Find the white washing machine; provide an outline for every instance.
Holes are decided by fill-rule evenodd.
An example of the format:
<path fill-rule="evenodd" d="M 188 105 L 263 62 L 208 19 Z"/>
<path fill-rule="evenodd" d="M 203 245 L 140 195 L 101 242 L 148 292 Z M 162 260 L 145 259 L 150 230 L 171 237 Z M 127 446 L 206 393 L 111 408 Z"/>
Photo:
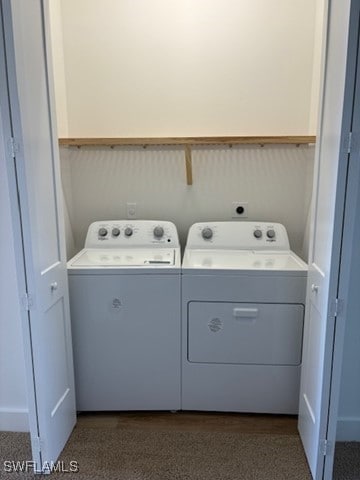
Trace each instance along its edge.
<path fill-rule="evenodd" d="M 286 230 L 282 224 L 263 222 L 216 222 L 194 224 L 189 231 L 182 267 L 182 409 L 187 410 L 196 410 L 296 414 L 298 409 L 307 265 L 291 251 Z"/>
<path fill-rule="evenodd" d="M 174 223 L 162 221 L 102 221 L 91 224 L 88 230 L 84 249 L 68 262 L 68 267 L 77 403 L 77 410 L 82 411 L 119 410 L 176 410 L 180 408 L 180 286 L 181 273 L 180 251 L 177 231 Z"/>

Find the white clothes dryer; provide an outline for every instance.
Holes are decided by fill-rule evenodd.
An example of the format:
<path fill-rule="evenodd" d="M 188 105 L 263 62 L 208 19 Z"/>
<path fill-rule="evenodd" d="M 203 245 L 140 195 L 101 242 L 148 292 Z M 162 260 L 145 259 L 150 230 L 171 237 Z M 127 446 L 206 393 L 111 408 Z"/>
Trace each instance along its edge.
<path fill-rule="evenodd" d="M 287 233 L 283 225 L 269 222 L 214 222 L 194 224 L 189 231 L 182 267 L 182 409 L 187 410 L 197 410 L 294 414 L 298 412 L 299 392 L 307 266 L 290 248 Z"/>
<path fill-rule="evenodd" d="M 135 221 L 103 221 L 92 223 L 89 227 L 84 248 L 68 262 L 68 268 L 77 404 L 78 411 L 121 410 L 178 410 L 180 405 L 180 250 L 177 231 L 174 223 L 162 221 Z"/>

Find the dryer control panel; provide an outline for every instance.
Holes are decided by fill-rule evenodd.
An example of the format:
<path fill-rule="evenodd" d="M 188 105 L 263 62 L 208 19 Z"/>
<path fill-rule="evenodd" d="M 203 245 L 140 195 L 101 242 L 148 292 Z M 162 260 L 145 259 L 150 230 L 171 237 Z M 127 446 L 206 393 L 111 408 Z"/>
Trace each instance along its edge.
<path fill-rule="evenodd" d="M 230 222 L 219 222 L 197 223 L 191 226 L 188 235 L 186 247 L 192 249 L 202 249 L 206 248 L 213 249 L 259 250 L 275 250 L 288 251 L 290 248 L 288 237 L 285 227 L 281 223 L 261 222 Z"/>
<path fill-rule="evenodd" d="M 108 221 L 98 221 L 91 224 L 88 229 L 85 244 L 85 248 L 108 248 L 143 247 L 159 247 L 164 248 L 167 246 L 174 248 L 179 247 L 179 241 L 176 226 L 171 222 L 166 221 L 132 220 L 112 220 Z"/>

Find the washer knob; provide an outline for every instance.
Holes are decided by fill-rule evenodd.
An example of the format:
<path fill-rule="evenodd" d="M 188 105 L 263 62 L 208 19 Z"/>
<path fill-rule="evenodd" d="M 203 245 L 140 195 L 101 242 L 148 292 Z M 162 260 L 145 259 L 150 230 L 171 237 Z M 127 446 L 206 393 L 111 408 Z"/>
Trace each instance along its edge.
<path fill-rule="evenodd" d="M 132 236 L 133 232 L 133 229 L 131 227 L 127 227 L 124 232 L 126 234 L 124 235 L 128 237 Z"/>
<path fill-rule="evenodd" d="M 116 227 L 112 229 L 112 236 L 114 237 L 118 237 L 120 234 L 120 229 Z"/>
<path fill-rule="evenodd" d="M 98 232 L 99 237 L 105 237 L 107 235 L 108 231 L 106 228 L 103 227 L 99 229 Z"/>
<path fill-rule="evenodd" d="M 267 231 L 267 236 L 270 240 L 271 239 L 275 238 L 275 231 L 272 229 L 271 229 Z"/>
<path fill-rule="evenodd" d="M 164 233 L 164 231 L 163 227 L 159 226 L 156 226 L 153 231 L 154 236 L 159 239 L 163 237 Z"/>
<path fill-rule="evenodd" d="M 211 228 L 207 227 L 203 229 L 201 233 L 202 233 L 202 235 L 203 239 L 208 240 L 210 240 L 213 236 L 213 232 Z"/>
<path fill-rule="evenodd" d="M 262 231 L 258 229 L 257 228 L 254 232 L 254 237 L 258 239 L 262 238 Z"/>

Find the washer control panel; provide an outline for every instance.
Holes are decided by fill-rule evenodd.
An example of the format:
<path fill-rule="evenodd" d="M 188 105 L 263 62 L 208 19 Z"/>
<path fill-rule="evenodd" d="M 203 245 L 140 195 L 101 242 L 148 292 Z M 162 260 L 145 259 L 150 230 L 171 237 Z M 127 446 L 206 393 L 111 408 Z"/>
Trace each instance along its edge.
<path fill-rule="evenodd" d="M 132 247 L 151 247 L 158 246 L 162 248 L 168 246 L 172 248 L 179 247 L 179 241 L 176 227 L 172 222 L 164 221 L 132 220 L 134 221 L 120 220 L 113 220 L 109 221 L 100 221 L 92 223 L 88 229 L 85 244 L 85 248 L 122 248 L 127 246 Z"/>
<path fill-rule="evenodd" d="M 223 248 L 246 250 L 290 250 L 288 236 L 285 228 L 282 224 L 266 222 L 219 222 L 199 223 L 193 224 L 189 231 L 187 241 L 187 248 L 199 249 L 208 248 L 216 249 Z"/>

